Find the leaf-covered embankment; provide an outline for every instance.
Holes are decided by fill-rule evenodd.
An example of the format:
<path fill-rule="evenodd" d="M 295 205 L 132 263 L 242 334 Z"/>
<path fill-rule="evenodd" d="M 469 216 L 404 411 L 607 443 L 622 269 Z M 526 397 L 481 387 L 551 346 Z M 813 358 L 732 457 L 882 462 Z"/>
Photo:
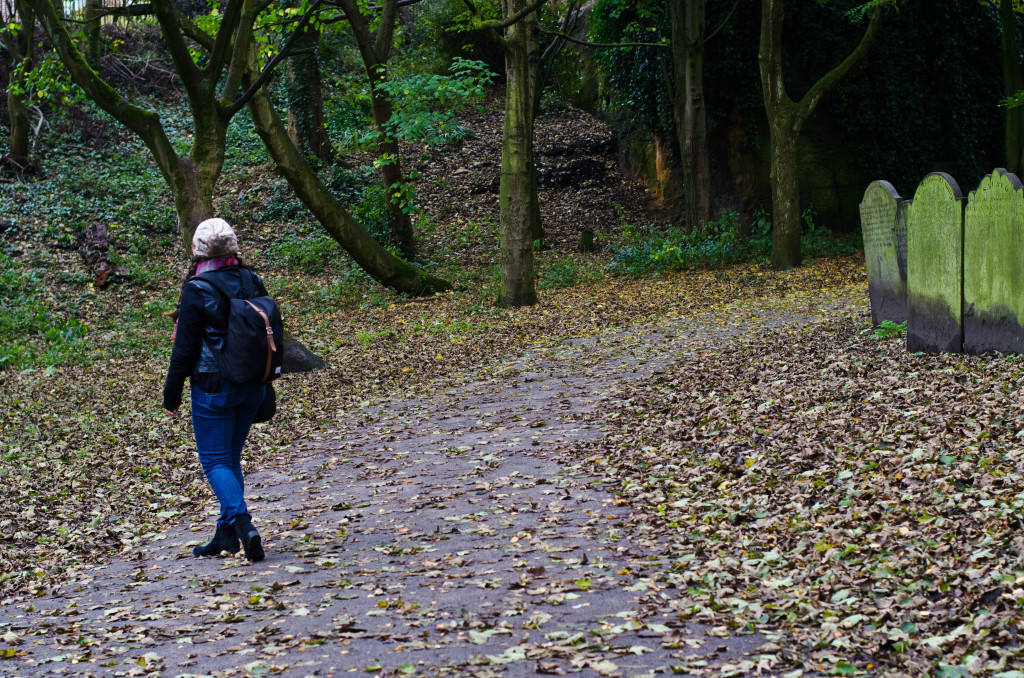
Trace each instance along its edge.
<path fill-rule="evenodd" d="M 616 415 L 618 432 L 588 452 L 636 509 L 635 519 L 667 537 L 674 563 L 660 577 L 650 602 L 726 632 L 757 628 L 776 633 L 773 649 L 805 670 L 850 673 L 885 669 L 888 675 L 917 675 L 946 666 L 993 674 L 1021 664 L 1020 626 L 1024 592 L 1024 539 L 1020 536 L 1024 491 L 1024 416 L 1019 398 L 1024 381 L 1024 359 L 1018 356 L 908 355 L 901 340 L 876 340 L 857 320 L 840 318 L 821 327 L 798 327 L 751 342 L 739 342 L 682 358 L 653 385 L 636 388 Z"/>

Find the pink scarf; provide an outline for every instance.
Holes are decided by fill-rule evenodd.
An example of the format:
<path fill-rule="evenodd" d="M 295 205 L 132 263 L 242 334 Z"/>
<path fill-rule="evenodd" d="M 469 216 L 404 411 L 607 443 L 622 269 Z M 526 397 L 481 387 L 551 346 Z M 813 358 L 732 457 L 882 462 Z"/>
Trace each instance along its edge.
<path fill-rule="evenodd" d="M 208 271 L 213 271 L 226 266 L 237 265 L 238 261 L 234 255 L 228 255 L 221 257 L 207 260 L 202 262 L 197 266 L 196 277 Z M 177 328 L 177 317 L 175 314 L 175 320 L 174 327 L 172 331 L 172 343 L 176 342 Z"/>

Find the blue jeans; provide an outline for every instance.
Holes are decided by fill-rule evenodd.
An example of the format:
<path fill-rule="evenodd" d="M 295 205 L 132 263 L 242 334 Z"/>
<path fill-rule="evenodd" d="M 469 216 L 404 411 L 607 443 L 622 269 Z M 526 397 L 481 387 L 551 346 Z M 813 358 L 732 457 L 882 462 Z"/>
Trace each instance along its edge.
<path fill-rule="evenodd" d="M 229 526 L 239 514 L 248 513 L 244 497 L 244 482 L 240 463 L 242 449 L 256 412 L 264 397 L 265 385 L 242 386 L 227 383 L 219 392 L 207 393 L 194 386 L 191 389 L 193 427 L 199 460 L 213 491 L 220 503 L 221 511 L 217 527 Z"/>

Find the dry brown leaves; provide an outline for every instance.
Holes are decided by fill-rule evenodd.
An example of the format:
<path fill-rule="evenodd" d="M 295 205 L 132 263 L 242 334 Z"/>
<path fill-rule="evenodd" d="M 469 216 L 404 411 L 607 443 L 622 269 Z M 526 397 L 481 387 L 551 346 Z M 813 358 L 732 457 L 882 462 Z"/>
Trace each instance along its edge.
<path fill-rule="evenodd" d="M 195 510 L 194 500 L 208 492 L 195 458 L 187 406 L 173 419 L 166 418 L 159 405 L 169 341 L 170 321 L 140 326 L 136 351 L 88 366 L 0 373 L 0 438 L 3 442 L 0 491 L 0 566 L 4 578 L 0 588 L 45 592 L 48 579 L 77 562 L 98 560 L 160 535 L 163 526 Z M 272 424 L 256 426 L 250 438 L 246 463 L 256 468 L 277 451 L 332 424 L 338 417 L 392 392 L 428 393 L 438 379 L 488 370 L 488 362 L 529 348 L 669 314 L 703 310 L 731 299 L 772 295 L 781 290 L 811 290 L 863 277 L 862 268 L 854 261 L 827 262 L 782 275 L 753 266 L 683 275 L 659 281 L 608 281 L 600 286 L 569 288 L 546 295 L 539 306 L 512 312 L 480 307 L 481 298 L 469 292 L 334 313 L 328 316 L 302 316 L 303 326 L 289 328 L 326 359 L 332 368 L 308 375 L 288 375 L 279 382 L 280 412 Z M 94 347 L 103 355 L 106 341 L 124 343 L 114 327 L 95 327 Z M 117 288 L 111 295 L 143 294 L 138 303 L 151 292 Z M 118 315 L 101 316 L 114 324 Z M 149 353 L 152 346 L 163 346 L 165 350 Z"/>
<path fill-rule="evenodd" d="M 1024 503 L 1022 463 L 1024 360 L 1018 356 L 908 355 L 901 340 L 874 340 L 863 318 L 840 317 L 820 327 L 794 327 L 780 334 L 684 356 L 658 383 L 634 390 L 618 415 L 618 432 L 588 454 L 611 465 L 608 476 L 637 510 L 637 523 L 665 536 L 673 556 L 649 602 L 730 633 L 760 628 L 773 640 L 760 651 L 778 654 L 799 672 L 826 672 L 840 675 L 883 672 L 887 675 L 1021 675 L 1024 657 L 1019 639 L 1024 601 L 1024 539 L 1020 535 Z"/>

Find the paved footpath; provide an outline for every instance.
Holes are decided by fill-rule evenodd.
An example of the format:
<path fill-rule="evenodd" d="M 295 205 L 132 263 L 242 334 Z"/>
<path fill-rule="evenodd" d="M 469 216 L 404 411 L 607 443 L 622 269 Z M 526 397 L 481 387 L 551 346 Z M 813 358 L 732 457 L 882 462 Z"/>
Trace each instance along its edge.
<path fill-rule="evenodd" d="M 630 509 L 602 486 L 600 473 L 572 445 L 602 437 L 602 411 L 626 385 L 670 367 L 673 359 L 786 326 L 806 326 L 837 310 L 863 311 L 866 293 L 855 287 L 777 301 L 736 302 L 716 311 L 538 349 L 439 386 L 430 399 L 389 399 L 350 414 L 325 436 L 285 452 L 275 465 L 248 475 L 250 506 L 265 541 L 267 560 L 251 565 L 239 557 L 194 559 L 189 547 L 208 535 L 211 516 L 197 516 L 126 557 L 78 571 L 51 595 L 0 607 L 0 635 L 19 650 L 16 657 L 0 660 L 0 675 L 332 676 L 350 673 L 385 675 L 532 676 L 536 675 L 641 676 L 727 669 L 757 663 L 765 636 L 729 634 L 661 614 L 640 602 L 656 585 L 653 576 L 671 564 L 660 553 L 657 535 L 631 530 Z"/>

